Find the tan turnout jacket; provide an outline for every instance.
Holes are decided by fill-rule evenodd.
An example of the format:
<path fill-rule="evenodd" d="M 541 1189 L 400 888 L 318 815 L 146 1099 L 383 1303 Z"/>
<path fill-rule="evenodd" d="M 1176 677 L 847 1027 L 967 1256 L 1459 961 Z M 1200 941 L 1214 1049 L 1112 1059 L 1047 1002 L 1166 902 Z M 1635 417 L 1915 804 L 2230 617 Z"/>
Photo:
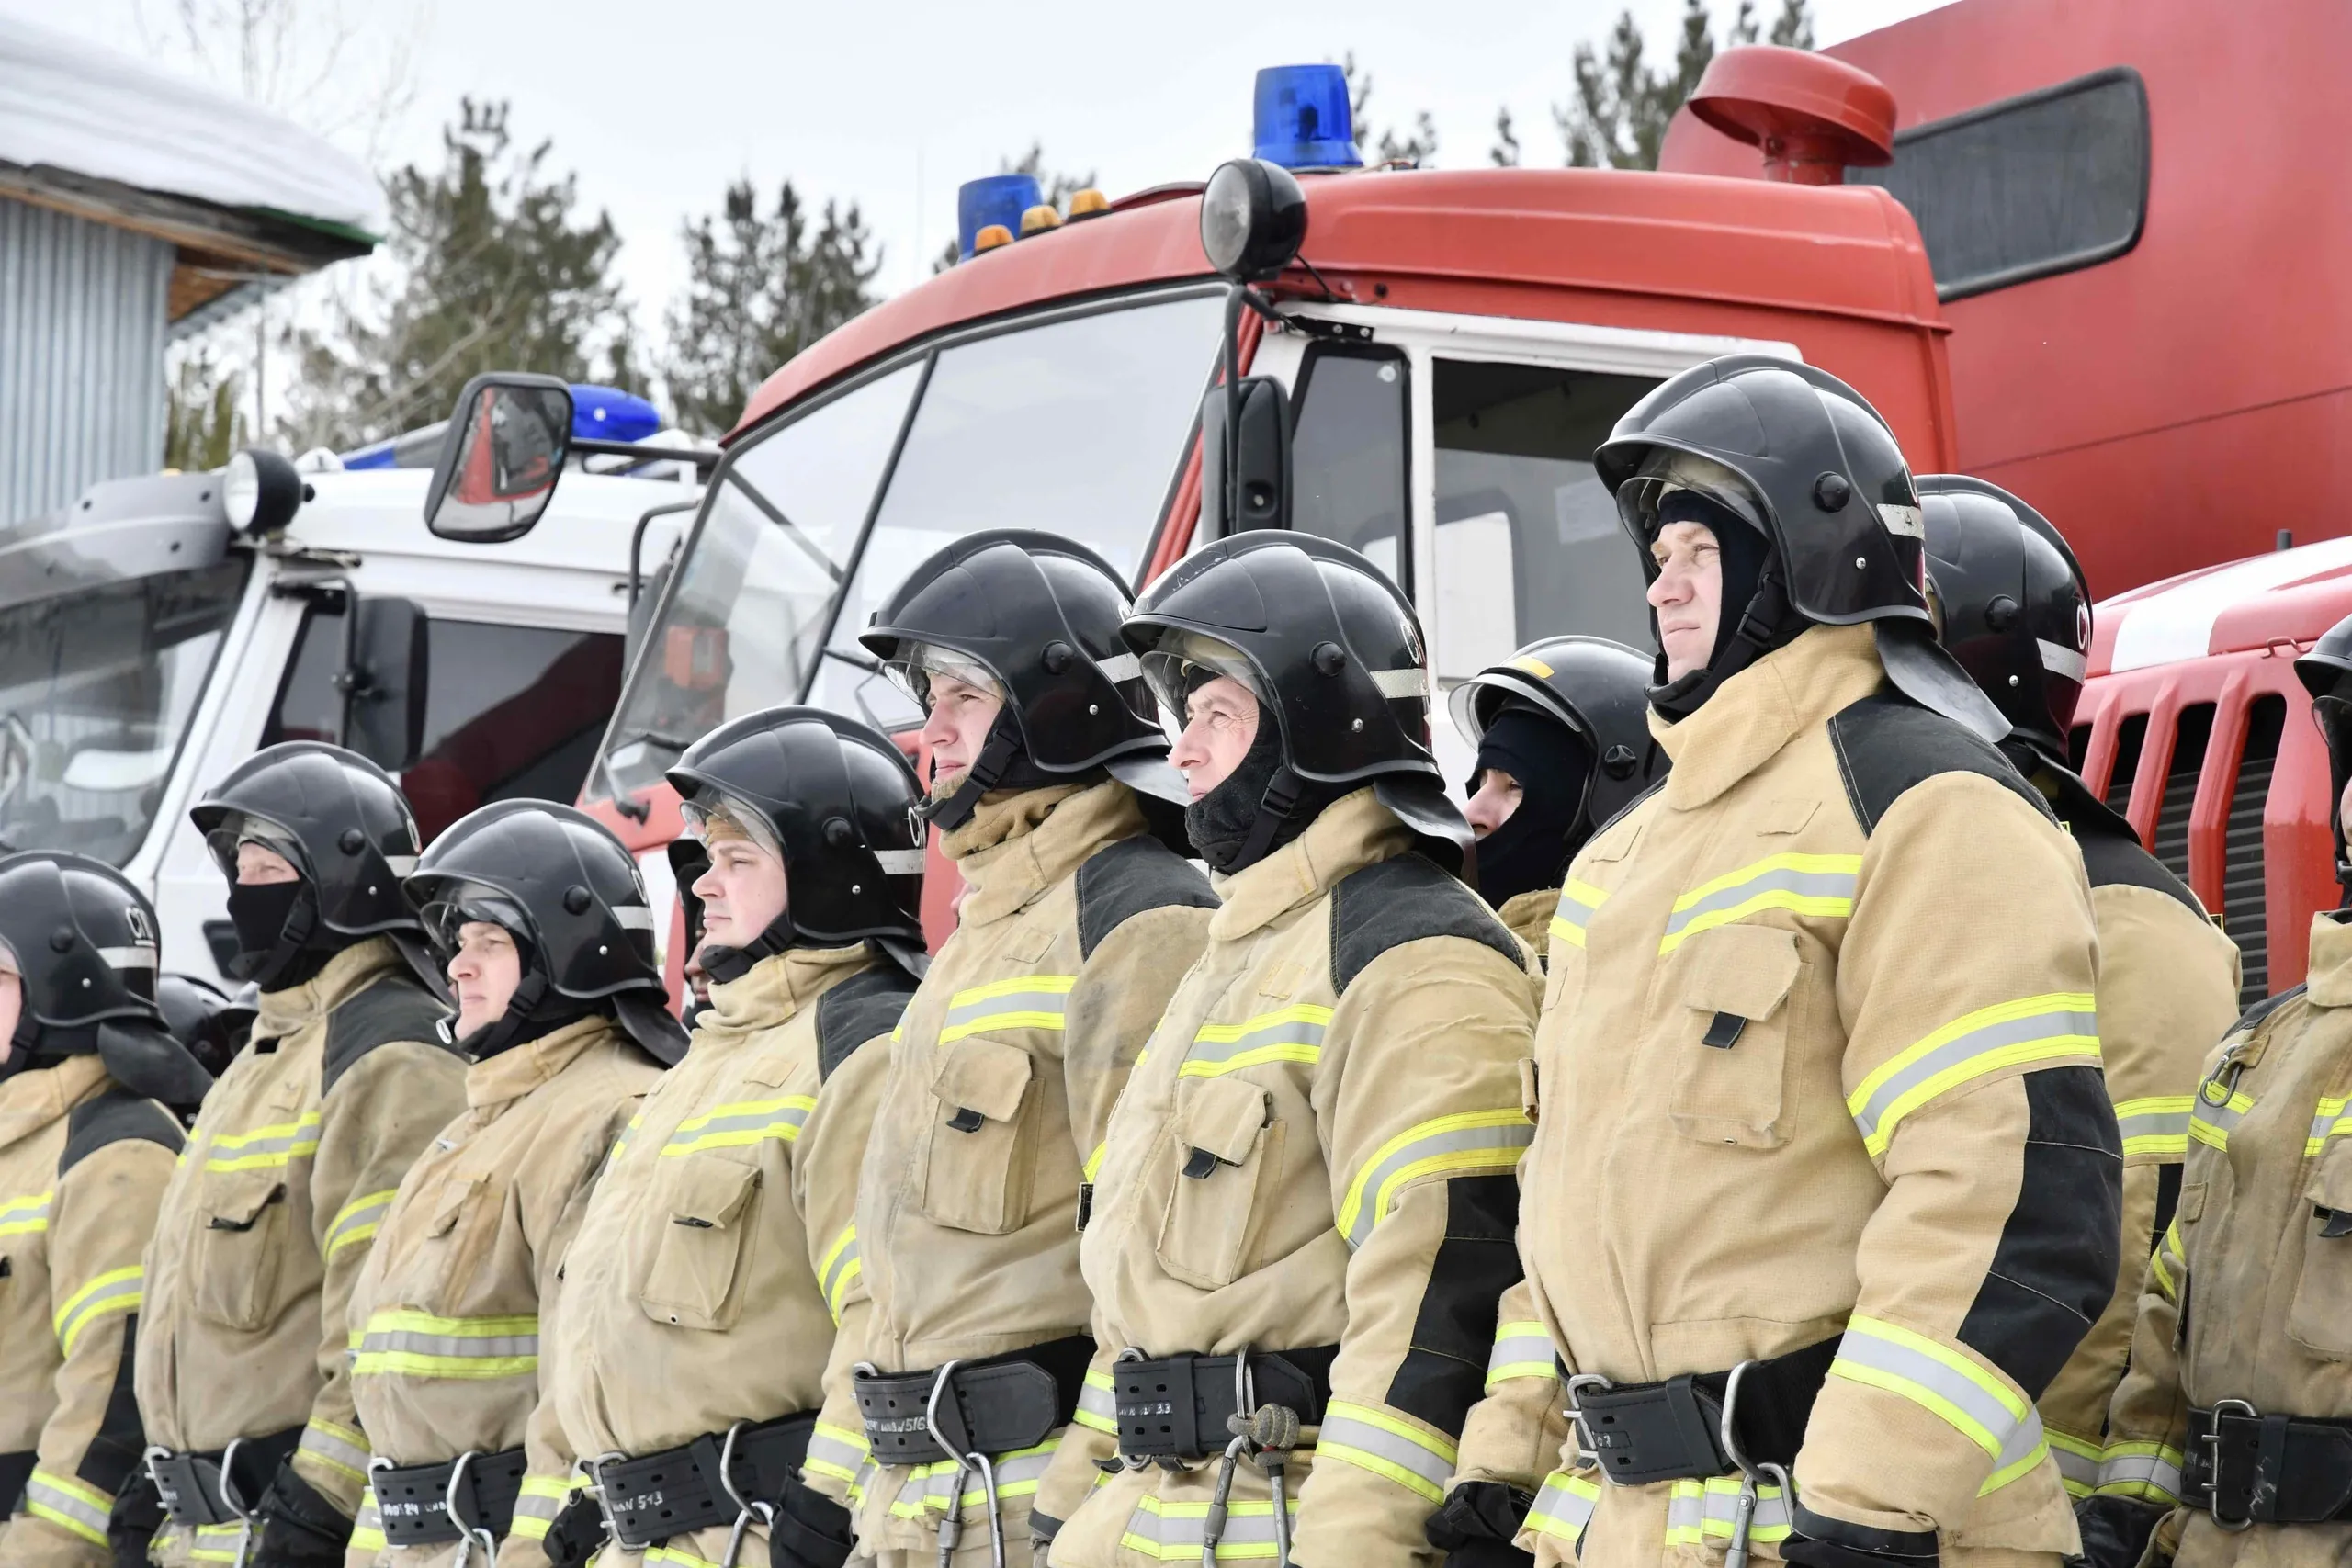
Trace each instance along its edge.
<path fill-rule="evenodd" d="M 135 1388 L 149 1442 L 177 1451 L 218 1451 L 230 1440 L 303 1428 L 293 1464 L 303 1479 L 335 1506 L 357 1513 L 370 1450 L 352 1410 L 346 1319 L 350 1292 L 401 1179 L 429 1142 L 465 1105 L 464 1062 L 438 1042 L 435 1023 L 445 1010 L 410 974 L 389 938 L 373 938 L 338 953 L 307 984 L 262 995 L 252 1041 L 209 1093 L 167 1191 L 146 1258 L 146 1304 L 140 1326 Z M 164 1528 L 153 1554 L 164 1564 L 234 1561 L 238 1527 Z"/>
<path fill-rule="evenodd" d="M 465 1111 L 440 1132 L 402 1179 L 351 1293 L 352 1388 L 359 1423 L 374 1453 L 401 1468 L 524 1447 L 527 1467 L 510 1536 L 500 1543 L 499 1562 L 514 1568 L 546 1562 L 541 1542 L 568 1492 L 575 1452 L 564 1440 L 539 1370 L 562 1355 L 554 1299 L 559 1269 L 605 1157 L 662 1069 L 607 1018 L 591 1015 L 468 1066 Z M 458 1545 L 387 1546 L 371 1486 L 351 1538 L 350 1568 L 424 1568 L 454 1560 Z"/>
<path fill-rule="evenodd" d="M 1502 923 L 1539 958 L 1548 951 L 1548 926 L 1559 896 L 1556 886 L 1526 891 L 1506 901 L 1495 911 Z"/>
<path fill-rule="evenodd" d="M 2201 1509 L 2177 1508 L 2188 1410 L 2236 1398 L 2264 1415 L 2352 1421 L 2352 1236 L 2324 1237 L 2331 1213 L 2352 1205 L 2352 925 L 2325 912 L 2312 917 L 2306 985 L 2255 1009 L 2211 1055 L 2197 1091 L 2177 1214 L 2145 1274 L 2130 1362 L 2111 1409 L 2098 1492 L 2170 1508 L 2154 1544 L 2182 1568 L 2246 1563 L 2297 1568 L 2340 1563 L 2352 1550 L 2352 1525 L 2255 1525 L 2242 1534 L 2224 1531 Z"/>
<path fill-rule="evenodd" d="M 1637 1384 L 1838 1341 L 1793 1469 L 1801 1506 L 1837 1528 L 1936 1534 L 1945 1568 L 2076 1549 L 2075 1523 L 2032 1403 L 2106 1303 L 2115 1278 L 2120 1153 L 2098 1062 L 2095 929 L 2082 859 L 2035 794 L 1988 745 L 1885 688 L 1871 626 L 1815 627 L 1732 678 L 1690 718 L 1652 727 L 1674 760 L 1669 778 L 1576 858 L 1555 919 L 1545 1010 L 1537 1039 L 1538 1129 L 1524 1168 L 1522 1234 L 1538 1307 L 1572 1370 Z M 1702 1564 L 1724 1551 L 1736 1481 L 1607 1485 L 1573 1456 L 1545 1482 L 1521 1539 L 1544 1564 Z M 1750 1546 L 1770 1560 L 1790 1530 L 1791 1504 L 1768 1485 Z"/>
<path fill-rule="evenodd" d="M 1467 887 L 1411 850 L 1410 835 L 1366 787 L 1333 804 L 1295 841 L 1220 884 L 1206 951 L 1176 992 L 1115 1111 L 1081 1257 L 1096 1302 L 1098 1357 L 1080 1413 L 1089 1441 L 1065 1445 L 1039 1506 L 1076 1506 L 1050 1556 L 1057 1568 L 1135 1568 L 1170 1559 L 1197 1561 L 1217 1465 L 1127 1471 L 1101 1483 L 1090 1460 L 1116 1450 L 1111 1359 L 1130 1346 L 1150 1356 L 1339 1346 L 1326 1419 L 1306 1429 L 1287 1472 L 1296 1559 L 1317 1565 L 1437 1561 L 1421 1532 L 1454 1468 L 1463 1420 L 1483 1381 L 1498 1296 L 1518 1278 L 1513 1168 L 1532 1133 L 1520 1103 L 1518 1064 L 1530 1049 L 1535 1001 L 1521 947 Z M 1228 1555 L 1271 1551 L 1272 1505 L 1263 1475 L 1242 1469 L 1223 1544 Z"/>
<path fill-rule="evenodd" d="M 0 1082 L 0 1485 L 17 1510 L 0 1529 L 0 1564 L 6 1568 L 98 1568 L 108 1562 L 107 1523 L 115 1495 L 137 1470 L 144 1443 L 135 1410 L 123 1408 L 116 1394 L 128 1382 L 142 1287 L 141 1258 L 182 1137 L 171 1112 L 115 1085 L 94 1054 L 22 1071 Z"/>
<path fill-rule="evenodd" d="M 948 1360 L 1001 1354 L 1088 1332 L 1091 1304 L 1079 1269 L 1078 1206 L 1131 1065 L 1204 941 L 1213 897 L 1198 871 L 1148 838 L 1136 799 L 1124 784 L 1108 783 L 993 795 L 943 845 L 968 884 L 957 929 L 937 954 L 890 1045 L 888 1077 L 861 1172 L 855 1218 L 872 1308 L 864 1329 L 863 1357 L 885 1372 L 931 1370 Z M 955 1466 L 869 1468 L 849 1491 L 865 1551 L 933 1553 Z M 1031 1450 L 992 1456 L 1011 1562 L 1028 1561 L 1028 1507 L 1065 1427 Z M 990 1550 L 986 1501 L 976 1482 L 964 1491 L 961 1559 L 984 1563 Z M 863 1430 L 846 1376 L 831 1387 L 825 1423 L 836 1433 Z"/>
<path fill-rule="evenodd" d="M 912 983 L 864 945 L 775 953 L 731 982 L 713 986 L 686 1057 L 654 1087 L 592 1196 L 565 1273 L 563 1354 L 552 1364 L 554 1399 L 575 1453 L 646 1455 L 727 1431 L 738 1420 L 758 1424 L 820 1408 L 835 1345 L 853 1346 L 867 1305 L 853 1216 L 856 1180 L 887 1059 L 887 1043 Z M 813 1441 L 808 1465 L 845 1487 L 865 1453 L 855 1422 Z M 729 1532 L 718 1528 L 666 1542 L 667 1561 L 718 1562 Z M 767 1562 L 764 1528 L 754 1527 L 741 1551 L 745 1568 Z"/>

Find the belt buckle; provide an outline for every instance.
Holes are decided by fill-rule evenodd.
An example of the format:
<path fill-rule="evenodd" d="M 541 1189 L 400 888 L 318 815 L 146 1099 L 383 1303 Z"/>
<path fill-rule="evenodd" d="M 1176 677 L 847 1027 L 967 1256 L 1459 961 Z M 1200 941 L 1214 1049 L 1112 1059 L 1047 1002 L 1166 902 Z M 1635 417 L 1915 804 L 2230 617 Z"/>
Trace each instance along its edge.
<path fill-rule="evenodd" d="M 1579 1396 L 1588 1388 L 1606 1392 L 1614 1388 L 1613 1382 L 1602 1374 L 1589 1373 L 1575 1373 L 1566 1380 L 1566 1403 L 1564 1413 L 1568 1418 L 1585 1453 L 1597 1459 L 1599 1450 L 1591 1431 L 1586 1424 Z M 1602 1468 L 1604 1477 L 1607 1472 L 1605 1464 Z"/>
<path fill-rule="evenodd" d="M 2234 1520 L 2225 1518 L 2221 1510 L 2220 1501 L 2222 1472 L 2221 1433 L 2222 1415 L 2227 1411 L 2258 1421 L 2262 1415 L 2250 1402 L 2241 1399 L 2216 1400 L 2212 1407 L 2212 1424 L 2205 1438 L 2209 1476 L 2208 1512 L 2215 1526 L 2228 1533 L 2239 1533 L 2250 1529 L 2256 1520 L 2252 1515 Z"/>
<path fill-rule="evenodd" d="M 626 1537 L 616 1516 L 602 1472 L 604 1466 L 629 1458 L 625 1452 L 616 1450 L 604 1452 L 592 1459 L 582 1459 L 578 1461 L 588 1475 L 590 1484 L 587 1489 L 595 1501 L 611 1539 L 628 1550 L 642 1551 L 651 1541 L 632 1544 Z"/>

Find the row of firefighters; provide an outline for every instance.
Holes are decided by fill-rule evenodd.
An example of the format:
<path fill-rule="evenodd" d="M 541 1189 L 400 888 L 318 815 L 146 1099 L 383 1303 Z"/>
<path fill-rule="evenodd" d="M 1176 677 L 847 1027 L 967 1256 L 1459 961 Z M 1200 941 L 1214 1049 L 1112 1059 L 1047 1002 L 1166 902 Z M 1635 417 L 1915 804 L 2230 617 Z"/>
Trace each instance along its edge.
<path fill-rule="evenodd" d="M 2352 927 L 2315 918 L 2308 984 L 2238 1017 L 2236 949 L 2065 762 L 2090 624 L 2081 571 L 2046 520 L 1987 483 L 1913 476 L 1885 423 L 1852 389 L 1809 367 L 1735 355 L 1671 378 L 1623 418 L 1596 460 L 1645 564 L 1658 657 L 1578 637 L 1540 642 L 1452 694 L 1479 755 L 1465 821 L 1433 761 L 1424 643 L 1409 599 L 1357 553 L 1289 532 L 1210 541 L 1133 601 L 1114 568 L 1067 539 L 1008 531 L 963 538 L 915 571 L 862 637 L 926 711 L 927 790 L 888 737 L 813 707 L 738 717 L 682 755 L 681 888 L 705 995 L 672 1016 L 639 868 L 612 834 L 568 806 L 512 799 L 468 816 L 424 852 L 394 781 L 331 746 L 276 745 L 236 770 L 192 813 L 219 862 L 258 1016 L 215 1082 L 164 1023 L 153 911 L 111 869 L 62 852 L 0 860 L 0 1457 L 6 1568 L 636 1568 L 1278 1563 L 1896 1568 L 2338 1562 L 2352 1529 Z M 2352 622 L 2299 661 L 2345 785 Z M 927 960 L 917 911 L 930 830 L 964 882 L 954 934 Z"/>

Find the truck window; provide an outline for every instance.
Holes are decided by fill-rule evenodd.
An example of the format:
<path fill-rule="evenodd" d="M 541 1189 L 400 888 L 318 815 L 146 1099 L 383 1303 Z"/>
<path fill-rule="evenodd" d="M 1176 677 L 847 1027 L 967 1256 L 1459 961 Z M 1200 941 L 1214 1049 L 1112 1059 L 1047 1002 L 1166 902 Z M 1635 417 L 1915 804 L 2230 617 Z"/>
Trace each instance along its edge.
<path fill-rule="evenodd" d="M 2149 119 L 2145 87 L 2137 71 L 2120 66 L 1913 128 L 1894 137 L 1895 159 L 1887 168 L 1848 168 L 1847 183 L 1882 185 L 1911 212 L 1920 230 L 1940 299 L 1947 301 L 2101 263 L 2132 250 L 2143 227 L 2150 175 Z"/>
<path fill-rule="evenodd" d="M 145 840 L 189 725 L 244 591 L 251 558 L 238 553 L 210 568 L 134 580 L 0 609 L 0 837 L 10 849 L 75 851 L 120 866 Z"/>
<path fill-rule="evenodd" d="M 1392 349 L 1317 344 L 1309 349 L 1300 370 L 1294 430 L 1292 527 L 1348 545 L 1365 555 L 1410 593 L 1410 557 L 1403 548 L 1408 427 L 1408 369 L 1404 355 Z"/>
<path fill-rule="evenodd" d="M 620 691 L 624 638 L 616 635 L 434 618 L 429 626 L 430 671 L 422 754 L 400 777 L 426 840 L 478 806 L 513 797 L 575 801 Z M 342 611 L 314 606 L 309 613 L 262 741 L 338 739 L 341 704 L 332 682 L 341 663 Z"/>
<path fill-rule="evenodd" d="M 1652 644 L 1638 558 L 1591 463 L 1593 452 L 1620 417 L 1657 383 L 1654 378 L 1524 365 L 1436 360 L 1433 389 L 1436 547 L 1434 664 L 1442 683 L 1464 679 L 1539 637 L 1569 633 L 1600 636 L 1646 650 Z"/>

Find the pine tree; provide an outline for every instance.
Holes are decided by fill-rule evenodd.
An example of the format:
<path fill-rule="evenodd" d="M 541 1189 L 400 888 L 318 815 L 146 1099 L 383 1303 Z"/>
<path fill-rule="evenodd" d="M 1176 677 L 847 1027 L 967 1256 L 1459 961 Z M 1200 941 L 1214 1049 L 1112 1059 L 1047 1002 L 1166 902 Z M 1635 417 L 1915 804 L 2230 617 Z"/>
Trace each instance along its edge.
<path fill-rule="evenodd" d="M 1351 114 L 1356 146 L 1367 163 L 1420 165 L 1432 162 L 1440 145 L 1431 113 L 1425 109 L 1416 112 L 1411 130 L 1402 132 L 1393 127 L 1383 130 L 1375 140 L 1367 112 L 1373 85 L 1372 75 L 1359 67 L 1352 51 L 1348 51 L 1340 63 L 1350 94 Z"/>
<path fill-rule="evenodd" d="M 1685 0 L 1671 69 L 1653 70 L 1645 61 L 1645 39 L 1630 10 L 1622 13 L 1600 50 L 1589 42 L 1577 45 L 1573 57 L 1574 94 L 1552 110 L 1571 166 L 1656 169 L 1669 122 L 1697 85 L 1716 51 L 1707 0 Z M 1808 0 L 1784 0 L 1770 31 L 1770 42 L 1790 47 L 1813 48 L 1814 31 Z M 1726 44 L 1753 43 L 1759 33 L 1752 0 L 1741 0 L 1724 36 Z"/>
<path fill-rule="evenodd" d="M 795 355 L 876 302 L 872 286 L 883 258 L 856 205 L 842 211 L 831 202 L 814 215 L 789 180 L 782 186 L 772 216 L 762 217 L 753 186 L 745 179 L 729 186 L 719 212 L 683 225 L 690 280 L 668 314 L 669 350 L 663 366 L 675 420 L 690 432 L 717 434 L 731 427 L 762 380 Z"/>
<path fill-rule="evenodd" d="M 325 329 L 295 334 L 302 375 L 283 432 L 298 448 L 319 444 L 345 446 L 372 441 L 447 416 L 467 378 L 495 368 L 537 371 L 577 381 L 612 373 L 614 345 L 628 341 L 627 310 L 612 273 L 620 241 L 607 214 L 579 220 L 576 175 L 551 174 L 548 141 L 524 152 L 513 141 L 508 105 L 468 100 L 444 135 L 445 160 L 437 169 L 406 165 L 386 182 L 392 230 L 387 247 L 399 276 L 367 307 L 344 304 Z"/>
<path fill-rule="evenodd" d="M 166 389 L 166 424 L 164 466 L 187 472 L 206 471 L 221 467 L 235 451 L 247 444 L 247 423 L 242 405 L 242 378 L 233 371 L 221 369 L 200 349 L 181 359 Z"/>
<path fill-rule="evenodd" d="M 1514 132 L 1512 118 L 1508 107 L 1498 107 L 1496 123 L 1496 141 L 1489 152 L 1490 161 L 1496 167 L 1516 167 L 1521 162 L 1521 147 Z"/>

